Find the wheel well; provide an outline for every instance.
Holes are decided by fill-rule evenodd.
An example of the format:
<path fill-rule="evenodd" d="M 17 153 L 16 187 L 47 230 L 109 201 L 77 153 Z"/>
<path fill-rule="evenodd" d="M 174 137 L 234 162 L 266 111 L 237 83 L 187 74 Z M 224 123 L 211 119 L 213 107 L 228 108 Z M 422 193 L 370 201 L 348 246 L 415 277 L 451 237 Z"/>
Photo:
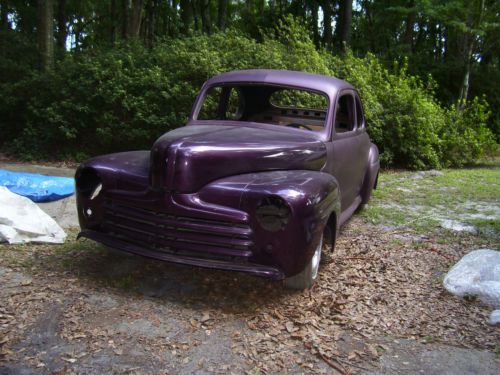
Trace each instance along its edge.
<path fill-rule="evenodd" d="M 324 244 L 329 246 L 330 244 L 332 252 L 334 250 L 337 234 L 337 215 L 335 211 L 333 211 L 330 215 L 330 216 L 325 226 L 324 231 Z"/>

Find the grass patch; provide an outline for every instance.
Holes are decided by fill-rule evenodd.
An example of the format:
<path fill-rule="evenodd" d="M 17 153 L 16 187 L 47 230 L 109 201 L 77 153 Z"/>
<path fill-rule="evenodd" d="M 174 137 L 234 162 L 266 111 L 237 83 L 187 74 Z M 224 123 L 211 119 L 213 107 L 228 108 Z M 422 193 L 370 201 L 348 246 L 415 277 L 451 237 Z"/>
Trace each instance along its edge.
<path fill-rule="evenodd" d="M 431 343 L 435 342 L 435 341 L 434 337 L 430 336 L 424 336 L 423 339 L 424 342 L 427 343 Z"/>
<path fill-rule="evenodd" d="M 131 290 L 137 285 L 137 280 L 133 277 L 135 276 L 128 274 L 130 275 L 125 275 L 121 277 L 115 278 L 113 281 L 114 286 L 118 288 L 126 291 Z"/>
<path fill-rule="evenodd" d="M 495 237 L 500 234 L 500 180 L 500 169 L 498 163 L 496 166 L 471 169 L 462 169 L 444 170 L 438 174 L 386 171 L 380 172 L 379 183 L 367 208 L 361 213 L 362 217 L 375 224 L 402 229 L 407 229 L 422 233 L 434 230 L 439 227 L 455 230 L 459 229 L 475 233 L 480 236 Z"/>

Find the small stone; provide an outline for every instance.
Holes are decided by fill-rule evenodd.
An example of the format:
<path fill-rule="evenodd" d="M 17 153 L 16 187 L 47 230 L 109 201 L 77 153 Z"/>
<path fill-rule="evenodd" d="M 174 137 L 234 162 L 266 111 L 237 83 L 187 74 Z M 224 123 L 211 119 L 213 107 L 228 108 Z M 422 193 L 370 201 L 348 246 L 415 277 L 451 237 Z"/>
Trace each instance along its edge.
<path fill-rule="evenodd" d="M 494 325 L 500 324 L 500 309 L 496 309 L 498 310 L 493 310 L 491 314 L 490 315 L 489 324 Z"/>

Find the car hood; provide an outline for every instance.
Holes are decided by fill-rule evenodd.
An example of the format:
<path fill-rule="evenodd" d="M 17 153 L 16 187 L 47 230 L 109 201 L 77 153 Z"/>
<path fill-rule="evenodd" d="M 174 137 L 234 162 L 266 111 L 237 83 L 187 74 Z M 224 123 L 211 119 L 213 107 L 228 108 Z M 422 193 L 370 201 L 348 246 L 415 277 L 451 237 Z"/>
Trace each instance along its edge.
<path fill-rule="evenodd" d="M 260 171 L 297 169 L 304 170 L 320 170 L 326 162 L 326 146 L 315 135 L 275 126 L 268 128 L 258 127 L 212 124 L 214 125 L 191 125 L 176 129 L 165 134 L 156 141 L 152 149 L 151 156 L 150 180 L 153 186 L 184 193 L 195 192 L 211 181 L 228 176 Z"/>

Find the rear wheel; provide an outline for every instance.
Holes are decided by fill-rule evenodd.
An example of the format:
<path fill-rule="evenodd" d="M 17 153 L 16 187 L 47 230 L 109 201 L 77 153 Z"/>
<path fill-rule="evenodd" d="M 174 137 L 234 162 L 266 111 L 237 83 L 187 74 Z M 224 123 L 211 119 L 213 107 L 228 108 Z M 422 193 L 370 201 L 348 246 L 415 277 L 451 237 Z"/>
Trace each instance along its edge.
<path fill-rule="evenodd" d="M 372 184 L 368 179 L 367 182 L 369 184 L 371 183 L 371 186 L 367 186 L 364 190 L 364 192 L 361 197 L 363 199 L 357 209 L 357 211 L 360 211 L 364 209 L 370 199 L 372 193 L 375 188 L 376 188 L 378 179 L 378 172 L 377 175 Z"/>
<path fill-rule="evenodd" d="M 315 281 L 317 277 L 320 263 L 323 244 L 323 234 L 315 251 L 313 256 L 303 271 L 296 275 L 285 279 L 284 282 L 286 288 L 292 289 L 296 289 L 301 290 L 311 288 Z"/>

